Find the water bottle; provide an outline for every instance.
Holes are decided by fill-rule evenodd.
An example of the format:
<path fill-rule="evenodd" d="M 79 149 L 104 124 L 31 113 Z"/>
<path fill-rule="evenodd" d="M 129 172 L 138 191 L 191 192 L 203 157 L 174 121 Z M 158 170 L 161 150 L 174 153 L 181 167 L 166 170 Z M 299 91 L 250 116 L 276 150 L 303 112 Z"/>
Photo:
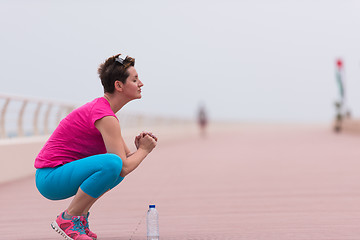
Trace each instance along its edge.
<path fill-rule="evenodd" d="M 159 240 L 159 230 L 158 213 L 156 209 L 155 210 L 155 205 L 149 205 L 149 209 L 147 213 L 147 240 Z"/>

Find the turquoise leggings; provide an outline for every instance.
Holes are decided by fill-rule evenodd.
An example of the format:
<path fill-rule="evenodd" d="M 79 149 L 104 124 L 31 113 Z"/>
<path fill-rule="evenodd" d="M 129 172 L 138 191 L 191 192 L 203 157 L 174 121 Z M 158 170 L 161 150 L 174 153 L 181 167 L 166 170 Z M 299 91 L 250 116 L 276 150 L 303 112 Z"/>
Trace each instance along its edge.
<path fill-rule="evenodd" d="M 45 197 L 51 200 L 59 200 L 68 198 L 75 195 L 79 188 L 92 197 L 97 198 L 110 189 L 118 185 L 123 179 L 120 175 L 122 167 L 122 161 L 120 157 L 114 154 L 100 154 L 81 159 L 53 168 L 45 168 L 37 169 L 36 174 L 36 186 L 40 193 Z"/>

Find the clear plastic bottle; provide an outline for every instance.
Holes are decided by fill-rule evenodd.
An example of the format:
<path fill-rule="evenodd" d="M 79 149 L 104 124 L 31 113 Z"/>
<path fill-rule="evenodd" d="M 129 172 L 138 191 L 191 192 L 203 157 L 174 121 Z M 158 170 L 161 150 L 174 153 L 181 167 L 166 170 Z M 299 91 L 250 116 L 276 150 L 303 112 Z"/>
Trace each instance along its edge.
<path fill-rule="evenodd" d="M 158 213 L 156 209 L 155 210 L 155 205 L 149 205 L 149 209 L 147 213 L 147 240 L 158 240 L 159 238 L 159 228 Z"/>

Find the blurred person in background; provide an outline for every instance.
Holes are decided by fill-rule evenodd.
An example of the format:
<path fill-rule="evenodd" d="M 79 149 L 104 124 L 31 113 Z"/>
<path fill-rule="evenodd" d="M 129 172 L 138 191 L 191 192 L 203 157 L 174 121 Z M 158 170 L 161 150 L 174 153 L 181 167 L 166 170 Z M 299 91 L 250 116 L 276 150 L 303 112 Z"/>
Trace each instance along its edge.
<path fill-rule="evenodd" d="M 203 104 L 201 104 L 198 111 L 198 122 L 200 130 L 200 135 L 203 137 L 207 136 L 206 135 L 206 129 L 208 122 L 208 120 L 205 108 Z"/>
<path fill-rule="evenodd" d="M 115 114 L 126 104 L 132 100 L 141 98 L 141 87 L 143 86 L 134 67 L 135 59 L 118 54 L 109 58 L 99 67 L 98 71 L 104 90 L 104 96 L 96 99 L 76 109 L 63 119 L 60 123 L 35 159 L 36 177 L 36 186 L 40 193 L 45 197 L 51 200 L 61 200 L 74 196 L 68 208 L 59 215 L 51 225 L 55 230 L 66 238 L 78 240 L 97 239 L 97 235 L 89 230 L 89 211 L 92 206 L 102 195 L 116 186 L 143 161 L 156 145 L 157 139 L 152 133 L 144 132 L 135 137 L 136 152 L 131 153 L 122 136 L 119 122 Z"/>

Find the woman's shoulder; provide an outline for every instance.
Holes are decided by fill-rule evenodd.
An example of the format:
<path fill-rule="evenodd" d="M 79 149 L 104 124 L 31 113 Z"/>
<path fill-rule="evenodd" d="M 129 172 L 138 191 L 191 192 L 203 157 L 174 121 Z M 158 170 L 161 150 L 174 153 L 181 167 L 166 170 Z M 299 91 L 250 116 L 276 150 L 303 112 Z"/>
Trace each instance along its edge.
<path fill-rule="evenodd" d="M 107 100 L 103 98 L 99 97 L 94 99 L 89 102 L 88 102 L 73 110 L 73 111 L 67 116 L 71 118 L 75 116 L 84 116 L 82 115 L 88 116 L 92 114 L 94 112 L 107 112 L 109 108 L 111 110 L 110 106 L 107 106 L 106 104 Z"/>
<path fill-rule="evenodd" d="M 106 99 L 102 97 L 97 97 L 99 98 L 96 98 L 91 101 L 84 104 L 78 108 L 78 110 L 87 111 L 91 111 L 95 108 L 104 108 L 102 107 L 107 106 L 107 100 Z M 110 105 L 108 106 L 109 108 L 110 106 Z"/>
<path fill-rule="evenodd" d="M 100 97 L 93 100 L 94 101 L 89 102 L 89 106 L 91 109 L 92 110 L 96 110 L 94 111 L 100 110 L 102 112 L 112 112 L 110 104 L 104 97 Z"/>
<path fill-rule="evenodd" d="M 91 103 L 92 104 L 89 112 L 93 123 L 94 122 L 97 120 L 106 116 L 112 116 L 116 118 L 117 119 L 116 115 L 114 113 L 111 108 L 110 104 L 104 97 L 100 97 L 93 100 Z"/>

